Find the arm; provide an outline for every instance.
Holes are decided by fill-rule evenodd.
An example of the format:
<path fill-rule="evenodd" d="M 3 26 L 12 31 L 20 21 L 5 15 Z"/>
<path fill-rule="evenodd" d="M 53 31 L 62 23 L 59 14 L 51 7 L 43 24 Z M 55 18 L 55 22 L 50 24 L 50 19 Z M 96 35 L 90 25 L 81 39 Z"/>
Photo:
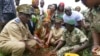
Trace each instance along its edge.
<path fill-rule="evenodd" d="M 45 42 L 43 41 L 40 39 L 39 39 L 37 35 L 33 36 L 34 35 L 30 34 L 30 39 L 32 39 L 36 40 L 36 42 L 40 47 L 44 47 L 43 43 Z M 27 44 L 27 46 L 28 46 L 28 45 Z M 30 48 L 29 47 L 29 49 L 30 49 Z"/>
<path fill-rule="evenodd" d="M 9 24 L 11 25 L 6 27 L 8 28 L 6 28 L 10 36 L 14 38 L 11 40 L 17 40 L 21 42 L 24 42 L 25 43 L 25 47 L 32 53 L 33 53 L 33 49 L 29 46 L 27 44 L 25 39 L 24 41 L 21 30 L 18 29 L 20 29 L 19 26 L 13 23 L 14 24 Z M 28 37 L 27 36 L 27 38 L 28 38 Z"/>
<path fill-rule="evenodd" d="M 26 49 L 30 51 L 32 55 L 33 53 L 34 55 L 34 49 L 32 48 L 25 42 L 25 45 Z"/>
<path fill-rule="evenodd" d="M 74 48 L 71 52 L 77 53 L 78 52 L 85 49 L 88 45 L 88 41 L 85 41 L 80 47 L 76 48 Z"/>
<path fill-rule="evenodd" d="M 34 36 L 35 40 L 39 42 L 40 43 L 44 42 L 35 34 Z"/>
<path fill-rule="evenodd" d="M 84 19 L 80 21 L 78 21 L 79 29 L 83 28 L 82 27 L 86 29 L 87 31 L 87 28 L 90 26 L 85 24 L 85 20 Z"/>
<path fill-rule="evenodd" d="M 48 45 L 52 37 L 52 31 L 50 31 L 50 34 L 48 39 L 46 43 Z"/>
<path fill-rule="evenodd" d="M 76 18 L 78 25 L 78 26 L 81 30 L 82 26 L 84 28 L 86 28 L 85 22 L 85 18 L 82 13 L 78 13 L 78 16 L 77 14 Z"/>
<path fill-rule="evenodd" d="M 97 36 L 99 36 L 97 32 L 93 31 L 92 32 L 93 44 L 92 52 L 95 53 L 97 49 L 99 49 L 100 48 L 99 43 L 99 37 Z"/>
<path fill-rule="evenodd" d="M 97 32 L 93 31 L 92 30 L 92 35 L 93 41 L 93 45 L 99 45 L 99 36 Z"/>
<path fill-rule="evenodd" d="M 54 49 L 53 52 L 55 52 L 63 45 L 63 41 L 61 39 L 58 44 Z"/>
<path fill-rule="evenodd" d="M 72 51 L 73 52 L 78 52 L 82 50 L 88 46 L 88 39 L 85 34 L 81 31 L 79 29 L 79 33 L 77 33 L 80 41 L 81 46 L 80 44 L 79 47 L 75 47 Z"/>

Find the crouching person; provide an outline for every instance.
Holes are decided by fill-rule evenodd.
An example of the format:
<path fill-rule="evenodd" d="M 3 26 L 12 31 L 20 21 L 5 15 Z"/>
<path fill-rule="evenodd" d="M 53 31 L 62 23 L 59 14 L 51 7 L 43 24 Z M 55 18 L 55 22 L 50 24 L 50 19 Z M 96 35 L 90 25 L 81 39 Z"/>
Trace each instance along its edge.
<path fill-rule="evenodd" d="M 79 29 L 74 27 L 75 25 L 74 26 L 75 22 L 75 21 L 71 19 L 69 19 L 65 24 L 65 28 L 67 29 L 64 33 L 62 39 L 61 37 L 60 42 L 57 46 L 52 52 L 52 53 L 56 52 L 57 54 L 57 56 L 63 56 L 66 52 L 77 53 L 79 52 L 86 47 L 88 43 L 88 39 L 80 29 L 79 31 Z M 62 47 L 60 47 L 62 48 L 57 51 L 58 48 L 62 45 L 63 41 L 66 42 L 64 46 Z"/>
<path fill-rule="evenodd" d="M 62 25 L 63 21 L 62 23 L 63 20 L 58 17 L 55 19 L 54 25 L 51 30 L 50 33 L 48 40 L 46 43 L 46 45 L 50 45 L 55 46 L 59 43 L 60 39 L 62 36 L 65 29 L 62 27 Z"/>
<path fill-rule="evenodd" d="M 37 42 L 33 39 L 33 37 L 29 31 L 27 24 L 26 24 L 31 17 L 31 11 L 32 13 L 31 8 L 29 5 L 25 4 L 22 5 L 18 6 L 17 9 L 18 13 L 18 17 L 14 19 L 7 23 L 3 29 L 0 34 L 0 51 L 6 54 L 11 54 L 11 56 L 23 56 L 23 52 L 24 52 L 26 48 L 28 50 L 32 53 L 34 53 L 34 51 L 32 47 L 35 45 L 36 45 Z"/>

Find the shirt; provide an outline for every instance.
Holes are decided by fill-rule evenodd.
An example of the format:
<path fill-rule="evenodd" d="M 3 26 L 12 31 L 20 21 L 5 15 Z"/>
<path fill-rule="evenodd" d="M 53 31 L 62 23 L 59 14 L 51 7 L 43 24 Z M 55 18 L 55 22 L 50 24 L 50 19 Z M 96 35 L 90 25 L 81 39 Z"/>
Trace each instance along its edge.
<path fill-rule="evenodd" d="M 80 14 L 76 11 L 72 11 L 72 12 L 71 16 L 69 16 L 65 14 L 63 16 L 64 23 L 65 23 L 70 19 L 74 19 L 75 21 L 75 26 L 78 26 L 78 23 L 77 22 L 82 20 L 82 18 L 83 18 L 81 14 Z"/>
<path fill-rule="evenodd" d="M 78 28 L 74 28 L 74 29 L 70 34 L 70 32 L 66 30 L 64 33 L 62 38 L 61 39 L 61 40 L 66 41 L 66 45 L 68 46 L 72 46 L 76 45 L 81 44 L 87 40 L 88 40 L 88 39 L 84 33 L 79 29 Z"/>
<path fill-rule="evenodd" d="M 58 39 L 61 37 L 62 37 L 63 34 L 65 29 L 61 27 L 62 28 L 56 29 L 55 27 L 51 29 L 51 32 L 53 36 L 53 39 L 57 40 Z"/>
<path fill-rule="evenodd" d="M 12 40 L 16 41 L 23 40 L 28 40 L 28 36 L 29 38 L 31 35 L 31 34 L 26 23 L 24 26 L 23 24 L 19 18 L 16 18 L 12 20 L 7 23 L 3 29 L 0 34 L 0 41 L 9 40 L 7 41 Z"/>

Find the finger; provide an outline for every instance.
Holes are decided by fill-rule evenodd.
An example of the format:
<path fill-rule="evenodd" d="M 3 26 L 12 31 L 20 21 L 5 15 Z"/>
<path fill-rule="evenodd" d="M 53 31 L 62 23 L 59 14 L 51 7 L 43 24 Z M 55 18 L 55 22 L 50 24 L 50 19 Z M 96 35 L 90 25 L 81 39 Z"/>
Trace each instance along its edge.
<path fill-rule="evenodd" d="M 93 47 L 92 52 L 97 52 L 95 51 L 99 48 L 94 48 Z"/>

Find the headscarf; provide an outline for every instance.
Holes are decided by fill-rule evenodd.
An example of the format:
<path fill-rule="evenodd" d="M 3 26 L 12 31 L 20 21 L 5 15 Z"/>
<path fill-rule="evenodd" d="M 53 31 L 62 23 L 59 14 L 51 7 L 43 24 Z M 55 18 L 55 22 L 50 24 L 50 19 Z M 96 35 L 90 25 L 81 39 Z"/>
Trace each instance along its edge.
<path fill-rule="evenodd" d="M 60 5 L 61 6 L 65 6 L 64 2 L 60 2 L 59 6 Z"/>

